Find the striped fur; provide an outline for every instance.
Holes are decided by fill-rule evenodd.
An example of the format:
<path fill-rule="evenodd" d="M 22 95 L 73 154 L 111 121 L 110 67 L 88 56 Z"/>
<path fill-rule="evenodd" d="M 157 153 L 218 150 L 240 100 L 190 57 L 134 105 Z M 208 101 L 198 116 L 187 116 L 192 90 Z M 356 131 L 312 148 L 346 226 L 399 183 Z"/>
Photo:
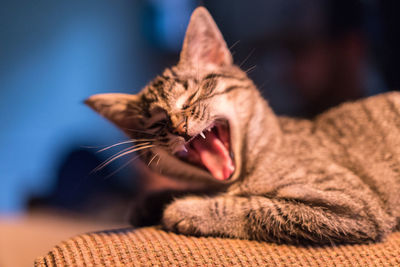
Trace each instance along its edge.
<path fill-rule="evenodd" d="M 179 64 L 164 71 L 136 96 L 104 95 L 91 97 L 87 103 L 122 129 L 133 139 L 153 139 L 151 148 L 142 153 L 142 159 L 152 168 L 174 178 L 201 183 L 211 190 L 217 188 L 219 193 L 213 196 L 189 196 L 176 199 L 166 207 L 162 217 L 162 223 L 166 229 L 186 234 L 221 236 L 292 243 L 303 242 L 327 243 L 344 242 L 356 243 L 380 240 L 400 225 L 400 93 L 388 93 L 352 103 L 346 103 L 330 110 L 310 121 L 276 116 L 246 74 L 231 62 L 231 56 L 213 20 L 204 8 L 197 8 L 191 18 Z M 228 119 L 231 132 L 231 143 L 236 169 L 230 180 L 225 182 L 215 181 L 208 172 L 178 159 L 174 154 L 186 141 L 200 132 L 211 122 L 222 117 Z M 153 160 L 158 155 L 159 161 Z"/>

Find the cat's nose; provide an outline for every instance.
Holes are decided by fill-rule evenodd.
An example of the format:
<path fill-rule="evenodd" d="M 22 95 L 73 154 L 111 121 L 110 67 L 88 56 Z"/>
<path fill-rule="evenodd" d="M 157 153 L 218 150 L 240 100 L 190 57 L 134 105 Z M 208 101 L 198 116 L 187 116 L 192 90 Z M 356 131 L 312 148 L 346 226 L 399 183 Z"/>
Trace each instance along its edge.
<path fill-rule="evenodd" d="M 186 134 L 186 129 L 184 123 L 180 123 L 182 124 L 176 126 L 174 129 L 175 132 L 180 135 Z"/>
<path fill-rule="evenodd" d="M 172 125 L 174 129 L 177 133 L 182 134 L 187 132 L 185 118 L 181 115 L 173 115 L 170 117 L 172 124 Z"/>
<path fill-rule="evenodd" d="M 171 120 L 173 127 L 172 132 L 177 135 L 181 136 L 187 141 L 191 139 L 191 137 L 192 136 L 188 135 L 187 130 L 185 119 L 183 116 L 179 116 L 176 115 L 172 116 L 171 115 Z"/>

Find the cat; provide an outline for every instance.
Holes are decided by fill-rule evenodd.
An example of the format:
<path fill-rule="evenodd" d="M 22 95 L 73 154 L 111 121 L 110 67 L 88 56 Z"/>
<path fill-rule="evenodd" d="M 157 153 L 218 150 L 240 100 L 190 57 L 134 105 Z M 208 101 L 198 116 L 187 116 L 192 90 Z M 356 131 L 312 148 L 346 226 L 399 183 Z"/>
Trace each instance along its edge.
<path fill-rule="evenodd" d="M 218 192 L 207 196 L 193 195 L 176 198 L 166 206 L 161 219 L 164 228 L 182 234 L 225 237 L 289 243 L 309 242 L 318 244 L 371 242 L 381 240 L 390 232 L 400 228 L 400 94 L 392 92 L 341 105 L 331 109 L 311 120 L 276 116 L 246 73 L 233 63 L 232 56 L 217 26 L 205 7 L 197 7 L 192 15 L 186 33 L 178 64 L 166 70 L 152 81 L 139 94 L 98 94 L 87 99 L 86 103 L 125 132 L 136 144 L 128 152 L 139 151 L 140 158 L 154 170 L 180 180 L 204 183 L 209 190 Z"/>

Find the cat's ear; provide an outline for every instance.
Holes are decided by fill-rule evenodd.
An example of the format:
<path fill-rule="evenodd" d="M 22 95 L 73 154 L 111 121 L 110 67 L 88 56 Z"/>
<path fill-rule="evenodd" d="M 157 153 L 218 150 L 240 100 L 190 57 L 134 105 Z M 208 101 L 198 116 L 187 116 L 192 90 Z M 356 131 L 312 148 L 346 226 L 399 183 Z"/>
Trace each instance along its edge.
<path fill-rule="evenodd" d="M 210 65 L 221 66 L 232 65 L 232 56 L 224 40 L 222 35 L 210 14 L 204 7 L 199 7 L 194 10 L 190 20 L 184 40 L 182 51 L 181 50 L 179 65 L 201 66 Z"/>
<path fill-rule="evenodd" d="M 108 93 L 104 94 L 97 94 L 90 97 L 83 102 L 94 110 L 115 124 L 123 130 L 127 131 L 136 127 L 135 124 L 136 118 L 139 112 L 138 104 L 139 100 L 137 95 L 126 94 L 116 93 Z"/>

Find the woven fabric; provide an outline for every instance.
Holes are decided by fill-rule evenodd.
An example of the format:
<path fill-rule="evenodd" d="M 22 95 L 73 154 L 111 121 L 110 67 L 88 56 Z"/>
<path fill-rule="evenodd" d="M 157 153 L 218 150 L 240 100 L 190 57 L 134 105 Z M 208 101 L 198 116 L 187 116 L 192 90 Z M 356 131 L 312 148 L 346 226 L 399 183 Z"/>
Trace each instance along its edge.
<path fill-rule="evenodd" d="M 128 229 L 91 233 L 80 235 L 65 241 L 55 247 L 46 256 L 38 258 L 35 262 L 35 266 L 212 266 L 331 266 L 400 266 L 400 232 L 393 233 L 383 242 L 379 243 L 358 245 L 318 246 L 301 246 L 279 245 L 272 243 L 232 239 L 205 237 L 193 237 L 169 233 L 155 227 L 136 229 Z"/>

